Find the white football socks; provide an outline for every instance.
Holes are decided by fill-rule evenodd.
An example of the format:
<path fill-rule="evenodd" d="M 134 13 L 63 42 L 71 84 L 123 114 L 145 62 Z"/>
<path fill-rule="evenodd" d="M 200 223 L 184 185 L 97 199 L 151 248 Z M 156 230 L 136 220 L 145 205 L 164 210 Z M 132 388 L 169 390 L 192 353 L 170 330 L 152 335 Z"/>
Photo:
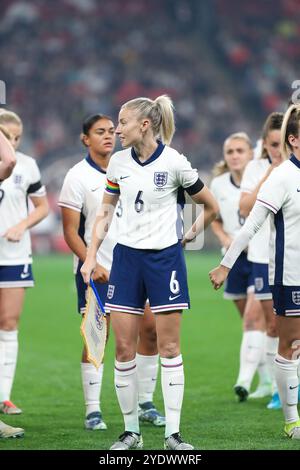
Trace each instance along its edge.
<path fill-rule="evenodd" d="M 281 401 L 286 423 L 294 422 L 299 420 L 299 416 L 297 408 L 298 400 L 298 393 L 299 381 L 297 371 L 299 363 L 299 359 L 295 360 L 288 360 L 277 354 L 275 360 L 275 372 L 279 395 Z"/>
<path fill-rule="evenodd" d="M 257 330 L 253 331 L 244 331 L 243 334 L 240 351 L 240 366 L 238 378 L 236 384 L 244 387 L 248 392 L 250 389 L 251 383 L 261 358 L 262 352 L 264 345 L 264 334 L 262 331 Z"/>
<path fill-rule="evenodd" d="M 271 380 L 266 360 L 266 335 L 264 332 L 264 339 L 261 353 L 261 357 L 258 365 L 257 370 L 259 377 L 259 382 L 258 387 L 262 385 L 269 384 L 271 383 Z"/>
<path fill-rule="evenodd" d="M 81 373 L 83 389 L 86 408 L 86 416 L 93 412 L 101 410 L 100 401 L 103 373 L 104 366 L 101 364 L 98 370 L 93 364 L 89 363 L 81 363 Z"/>
<path fill-rule="evenodd" d="M 10 397 L 14 379 L 17 361 L 18 349 L 18 330 L 8 331 L 0 330 L 0 401 L 6 401 L 10 400 Z"/>
<path fill-rule="evenodd" d="M 166 438 L 170 436 L 171 434 L 179 432 L 181 412 L 184 392 L 184 374 L 182 356 L 181 354 L 178 356 L 171 359 L 161 357 L 161 382 L 164 401 L 166 422 L 165 433 Z"/>
<path fill-rule="evenodd" d="M 277 337 L 271 337 L 267 335 L 266 338 L 266 359 L 268 370 L 272 385 L 272 394 L 276 393 L 278 391 L 275 376 L 275 357 L 278 351 L 279 338 Z"/>
<path fill-rule="evenodd" d="M 149 356 L 142 355 L 137 353 L 136 356 L 137 373 L 138 379 L 138 390 L 139 404 L 153 401 L 153 394 L 155 389 L 157 378 L 159 365 L 158 362 L 158 354 Z"/>
<path fill-rule="evenodd" d="M 124 419 L 125 427 L 125 431 L 131 431 L 129 432 L 139 433 L 138 404 L 138 386 L 137 373 L 136 360 L 134 359 L 127 362 L 120 362 L 115 359 L 115 388 L 118 400 Z"/>

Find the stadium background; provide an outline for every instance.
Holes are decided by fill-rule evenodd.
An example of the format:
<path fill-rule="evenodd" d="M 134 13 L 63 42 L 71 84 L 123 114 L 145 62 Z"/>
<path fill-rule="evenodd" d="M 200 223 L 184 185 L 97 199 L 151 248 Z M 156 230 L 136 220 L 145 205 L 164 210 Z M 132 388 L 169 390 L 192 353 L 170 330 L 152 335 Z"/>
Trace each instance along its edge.
<path fill-rule="evenodd" d="M 244 130 L 256 141 L 266 115 L 273 110 L 285 110 L 293 91 L 291 87 L 294 80 L 300 79 L 300 10 L 298 0 L 253 0 L 249 3 L 233 0 L 76 0 L 30 1 L 2 0 L 0 26 L 1 79 L 6 83 L 6 107 L 17 112 L 24 120 L 25 130 L 21 151 L 36 157 L 48 190 L 51 207 L 51 215 L 34 232 L 36 288 L 28 293 L 21 329 L 21 349 L 14 393 L 25 412 L 17 422 L 26 428 L 26 440 L 2 444 L 3 448 L 30 449 L 107 448 L 120 429 L 120 416 L 112 386 L 113 339 L 109 345 L 102 398 L 104 415 L 110 427 L 106 434 L 86 433 L 83 429 L 83 413 L 78 362 L 80 352 L 79 321 L 75 314 L 75 292 L 72 281 L 70 255 L 52 254 L 67 251 L 63 241 L 57 198 L 66 170 L 85 155 L 79 139 L 81 121 L 90 113 L 101 112 L 110 115 L 116 120 L 119 107 L 125 100 L 142 95 L 154 97 L 166 92 L 173 98 L 176 109 L 177 132 L 173 145 L 188 156 L 204 180 L 208 182 L 213 164 L 221 158 L 223 140 L 229 133 Z M 232 392 L 238 361 L 240 322 L 231 303 L 222 301 L 221 293 L 215 294 L 209 286 L 207 273 L 218 261 L 214 238 L 206 234 L 204 250 L 187 255 L 193 309 L 186 316 L 182 337 L 183 349 L 186 359 L 187 385 L 183 418 L 185 433 L 198 448 L 228 449 L 237 448 L 296 448 L 297 444 L 280 438 L 281 412 L 268 412 L 263 401 L 236 405 Z M 162 436 L 159 430 L 147 428 L 143 433 L 148 448 L 161 448 Z M 16 418 L 9 417 L 8 421 L 13 424 Z M 159 390 L 157 401 L 161 404 Z"/>

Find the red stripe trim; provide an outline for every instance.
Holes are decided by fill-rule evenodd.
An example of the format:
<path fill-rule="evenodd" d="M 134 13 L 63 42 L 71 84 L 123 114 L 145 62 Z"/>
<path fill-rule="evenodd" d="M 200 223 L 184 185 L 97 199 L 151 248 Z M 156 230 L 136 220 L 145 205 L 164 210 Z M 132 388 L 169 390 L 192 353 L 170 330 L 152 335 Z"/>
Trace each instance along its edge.
<path fill-rule="evenodd" d="M 118 368 L 115 366 L 115 369 L 121 372 L 126 372 L 132 370 L 136 368 L 136 365 L 135 365 L 131 367 L 126 369 L 122 369 Z"/>
<path fill-rule="evenodd" d="M 110 307 L 121 308 L 125 308 L 129 310 L 133 310 L 137 311 L 138 310 L 142 312 L 145 311 L 141 308 L 137 308 L 126 306 L 121 305 L 117 305 L 106 302 L 106 305 Z"/>
<path fill-rule="evenodd" d="M 153 310 L 164 307 L 170 307 L 185 306 L 189 304 L 187 303 L 182 303 L 178 304 L 169 304 L 161 305 L 153 307 L 151 305 L 151 309 Z"/>
<path fill-rule="evenodd" d="M 178 367 L 183 365 L 183 362 L 181 362 L 181 363 L 173 365 L 166 365 L 162 363 L 161 364 L 162 367 L 167 368 L 171 368 Z"/>
<path fill-rule="evenodd" d="M 270 208 L 271 208 L 272 211 L 276 213 L 278 212 L 278 209 L 274 207 L 274 206 L 267 202 L 260 199 L 258 199 L 256 200 L 267 206 Z"/>

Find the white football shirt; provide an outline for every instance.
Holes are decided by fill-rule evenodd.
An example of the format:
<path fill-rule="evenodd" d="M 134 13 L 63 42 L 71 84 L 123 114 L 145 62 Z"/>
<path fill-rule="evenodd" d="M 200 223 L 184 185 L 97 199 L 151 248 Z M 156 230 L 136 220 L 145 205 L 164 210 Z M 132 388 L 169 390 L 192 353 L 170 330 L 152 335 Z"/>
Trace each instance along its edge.
<path fill-rule="evenodd" d="M 45 187 L 41 183 L 41 176 L 36 161 L 31 157 L 17 151 L 16 154 L 16 164 L 10 177 L 3 181 L 0 188 L 0 216 L 1 220 L 0 239 L 0 265 L 11 265 L 32 264 L 32 256 L 30 234 L 29 230 L 26 230 L 21 240 L 17 243 L 8 241 L 3 237 L 4 233 L 10 228 L 17 224 L 28 216 L 28 197 L 42 197 L 46 195 Z"/>
<path fill-rule="evenodd" d="M 65 207 L 81 213 L 81 221 L 79 230 L 79 234 L 86 244 L 90 245 L 92 232 L 97 213 L 101 204 L 106 182 L 106 172 L 99 168 L 93 161 L 90 156 L 74 165 L 68 172 L 65 178 L 59 198 L 58 206 Z M 117 221 L 117 217 L 114 216 L 108 233 L 97 254 L 97 262 L 110 272 L 112 261 L 112 254 L 116 241 Z M 78 258 L 74 255 L 74 270 L 77 271 Z"/>
<path fill-rule="evenodd" d="M 233 239 L 246 220 L 240 216 L 239 211 L 240 191 L 240 187 L 235 184 L 229 171 L 225 173 L 216 177 L 212 180 L 210 188 L 218 203 L 219 209 L 219 214 L 223 224 L 223 230 Z"/>
<path fill-rule="evenodd" d="M 270 227 L 269 217 L 260 229 L 250 242 L 248 249 L 248 257 L 249 261 L 259 263 L 269 263 L 269 249 Z M 253 192 L 266 173 L 270 165 L 270 160 L 259 158 L 249 162 L 244 172 L 241 184 L 241 192 L 249 193 Z"/>
<path fill-rule="evenodd" d="M 271 211 L 271 227 L 270 250 L 269 281 L 271 285 L 277 284 L 287 286 L 300 286 L 300 182 L 300 162 L 293 155 L 291 159 L 284 162 L 278 167 L 273 170 L 266 182 L 262 185 L 257 198 L 257 202 L 263 205 Z"/>
<path fill-rule="evenodd" d="M 185 188 L 190 195 L 195 194 L 203 188 L 203 183 L 199 180 L 197 170 L 193 169 L 186 157 L 180 154 L 175 150 L 159 142 L 157 149 L 151 157 L 144 163 L 140 162 L 133 148 L 128 149 L 115 153 L 111 158 L 107 171 L 107 192 L 121 195 L 123 214 L 119 221 L 119 232 L 118 243 L 138 249 L 154 249 L 159 250 L 170 246 L 178 242 L 178 235 L 176 230 L 177 214 L 177 199 L 179 187 Z"/>

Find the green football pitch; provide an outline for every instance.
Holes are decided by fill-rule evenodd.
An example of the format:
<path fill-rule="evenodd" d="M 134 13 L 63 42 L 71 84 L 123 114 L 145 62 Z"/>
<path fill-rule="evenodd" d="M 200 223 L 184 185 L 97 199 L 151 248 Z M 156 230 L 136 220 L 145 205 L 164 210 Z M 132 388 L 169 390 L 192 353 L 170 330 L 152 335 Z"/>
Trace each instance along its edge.
<path fill-rule="evenodd" d="M 28 290 L 20 328 L 20 346 L 18 367 L 12 398 L 23 410 L 23 415 L 3 417 L 7 423 L 25 428 L 26 433 L 24 439 L 12 440 L 0 440 L 0 449 L 107 449 L 123 430 L 123 424 L 116 398 L 113 383 L 114 342 L 112 333 L 107 347 L 102 394 L 102 411 L 109 430 L 91 432 L 84 429 L 84 409 L 80 375 L 81 337 L 79 332 L 80 318 L 76 311 L 76 298 L 72 275 L 72 257 L 56 256 L 36 258 L 34 264 L 36 287 Z M 184 361 L 186 383 L 181 426 L 183 436 L 198 449 L 299 449 L 299 442 L 289 440 L 282 435 L 283 417 L 281 411 L 271 411 L 266 409 L 267 398 L 238 404 L 232 390 L 237 374 L 241 328 L 241 323 L 232 302 L 222 300 L 222 292 L 214 292 L 209 283 L 207 272 L 217 264 L 218 256 L 213 254 L 197 254 L 189 253 L 187 259 L 192 309 L 184 314 L 182 333 L 182 350 Z M 145 449 L 163 449 L 163 430 L 144 424 L 142 430 Z M 158 409 L 163 410 L 161 390 L 158 382 L 155 399 Z"/>

